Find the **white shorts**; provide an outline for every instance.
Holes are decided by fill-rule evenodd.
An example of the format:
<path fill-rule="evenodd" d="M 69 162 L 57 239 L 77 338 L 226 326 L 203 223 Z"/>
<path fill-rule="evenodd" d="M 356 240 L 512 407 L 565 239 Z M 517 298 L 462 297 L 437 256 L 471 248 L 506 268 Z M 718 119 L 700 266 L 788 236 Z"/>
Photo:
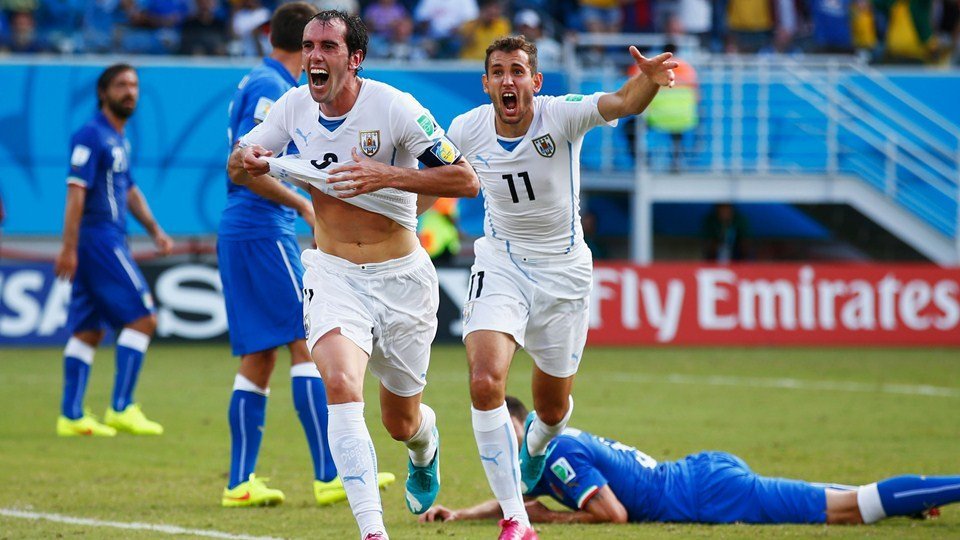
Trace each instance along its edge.
<path fill-rule="evenodd" d="M 547 256 L 519 253 L 496 240 L 481 238 L 475 242 L 476 261 L 472 267 L 469 288 L 463 311 L 463 336 L 478 330 L 498 331 L 511 335 L 519 346 L 525 348 L 540 369 L 551 376 L 564 378 L 574 375 L 577 371 L 586 341 L 589 322 L 589 299 L 592 283 L 592 253 L 583 243 L 568 254 Z"/>
<path fill-rule="evenodd" d="M 420 248 L 406 256 L 385 262 L 359 265 L 314 249 L 305 250 L 301 257 L 304 267 L 304 324 L 308 347 L 311 351 L 321 337 L 336 329 L 368 354 L 370 370 L 392 394 L 402 397 L 408 397 L 421 393 L 425 387 L 431 347 L 437 328 L 437 312 L 439 304 L 439 291 L 436 271 L 426 251 Z"/>

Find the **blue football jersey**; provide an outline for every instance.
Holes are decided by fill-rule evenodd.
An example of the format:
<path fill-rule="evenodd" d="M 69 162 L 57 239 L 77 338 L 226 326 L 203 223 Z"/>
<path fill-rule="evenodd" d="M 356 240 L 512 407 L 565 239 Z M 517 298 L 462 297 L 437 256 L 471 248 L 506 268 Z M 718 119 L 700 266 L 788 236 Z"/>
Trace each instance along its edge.
<path fill-rule="evenodd" d="M 127 232 L 127 195 L 134 182 L 129 170 L 131 148 L 128 140 L 123 133 L 117 132 L 101 111 L 71 137 L 70 164 L 67 183 L 85 187 L 86 195 L 80 230 L 81 239 L 94 230 L 99 232 L 108 231 L 122 236 Z"/>
<path fill-rule="evenodd" d="M 295 222 L 297 214 L 293 209 L 262 198 L 244 186 L 235 184 L 227 178 L 227 204 L 221 218 L 218 235 L 223 238 L 246 239 L 270 238 L 288 234 L 295 234 Z M 239 84 L 229 107 L 228 141 L 231 150 L 240 138 L 264 120 L 274 102 L 288 90 L 296 86 L 298 82 L 281 63 L 271 58 L 265 58 L 262 64 L 253 69 Z M 287 153 L 296 152 L 292 144 Z"/>
<path fill-rule="evenodd" d="M 670 462 L 660 463 L 637 449 L 618 442 L 575 429 L 569 428 L 549 444 L 545 472 L 531 495 L 548 495 L 571 509 L 581 511 L 602 486 L 608 485 L 626 509 L 630 521 L 680 521 L 683 516 L 676 512 L 688 506 L 692 494 L 686 479 L 690 476 L 677 469 L 685 467 L 683 462 Z"/>

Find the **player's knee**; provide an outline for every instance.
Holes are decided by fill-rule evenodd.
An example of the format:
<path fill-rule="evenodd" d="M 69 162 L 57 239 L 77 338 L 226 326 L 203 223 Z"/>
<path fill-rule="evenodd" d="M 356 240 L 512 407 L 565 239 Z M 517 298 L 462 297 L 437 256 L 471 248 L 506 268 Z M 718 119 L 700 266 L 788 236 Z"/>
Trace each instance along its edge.
<path fill-rule="evenodd" d="M 470 383 L 471 398 L 474 405 L 484 410 L 498 406 L 504 401 L 505 395 L 506 377 L 500 375 L 483 369 L 476 369 L 471 372 Z"/>
<path fill-rule="evenodd" d="M 334 373 L 329 373 L 324 379 L 324 384 L 329 402 L 334 404 L 341 403 L 359 402 L 363 401 L 362 394 L 362 380 L 357 379 L 349 373 L 339 372 Z"/>
<path fill-rule="evenodd" d="M 151 314 L 138 319 L 127 326 L 127 327 L 149 336 L 153 336 L 156 330 L 157 324 L 157 319 L 155 314 Z"/>

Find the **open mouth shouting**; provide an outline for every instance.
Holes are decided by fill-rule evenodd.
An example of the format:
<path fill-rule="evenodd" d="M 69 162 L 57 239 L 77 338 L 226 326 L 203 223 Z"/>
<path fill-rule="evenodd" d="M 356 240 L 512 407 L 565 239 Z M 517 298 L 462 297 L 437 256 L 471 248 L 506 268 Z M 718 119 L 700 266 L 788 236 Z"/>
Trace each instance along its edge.
<path fill-rule="evenodd" d="M 518 112 L 518 100 L 516 94 L 513 92 L 504 92 L 501 97 L 504 113 L 508 116 L 515 116 Z"/>
<path fill-rule="evenodd" d="M 324 89 L 329 79 L 329 72 L 325 69 L 318 67 L 312 67 L 309 73 L 309 77 L 311 85 L 316 88 L 322 90 Z"/>

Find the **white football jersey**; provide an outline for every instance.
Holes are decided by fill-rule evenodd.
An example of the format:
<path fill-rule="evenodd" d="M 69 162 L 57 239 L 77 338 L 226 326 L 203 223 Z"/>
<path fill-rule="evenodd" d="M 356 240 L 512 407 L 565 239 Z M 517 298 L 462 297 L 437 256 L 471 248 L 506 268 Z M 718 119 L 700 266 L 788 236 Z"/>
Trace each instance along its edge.
<path fill-rule="evenodd" d="M 240 147 L 257 144 L 279 155 L 292 140 L 298 149 L 300 158 L 319 170 L 352 160 L 351 150 L 356 148 L 358 153 L 386 164 L 409 168 L 417 168 L 418 159 L 429 157 L 433 165 L 453 164 L 461 155 L 446 138 L 431 114 L 412 96 L 384 83 L 368 79 L 361 79 L 361 88 L 355 104 L 347 114 L 336 118 L 323 118 L 318 103 L 313 100 L 306 85 L 288 90 L 271 108 L 264 120 L 239 140 Z M 417 194 L 390 188 L 342 200 L 373 212 L 378 208 L 392 207 L 394 211 L 381 213 L 409 228 L 411 215 L 416 218 Z"/>
<path fill-rule="evenodd" d="M 476 170 L 485 200 L 485 234 L 530 252 L 546 254 L 568 253 L 583 240 L 579 212 L 580 190 L 580 151 L 584 135 L 593 127 L 605 124 L 615 126 L 617 121 L 606 122 L 598 111 L 597 102 L 602 93 L 592 95 L 538 96 L 534 98 L 534 118 L 526 134 L 519 139 L 508 139 L 498 136 L 495 129 L 495 113 L 492 104 L 483 105 L 455 118 L 446 134 Z"/>

